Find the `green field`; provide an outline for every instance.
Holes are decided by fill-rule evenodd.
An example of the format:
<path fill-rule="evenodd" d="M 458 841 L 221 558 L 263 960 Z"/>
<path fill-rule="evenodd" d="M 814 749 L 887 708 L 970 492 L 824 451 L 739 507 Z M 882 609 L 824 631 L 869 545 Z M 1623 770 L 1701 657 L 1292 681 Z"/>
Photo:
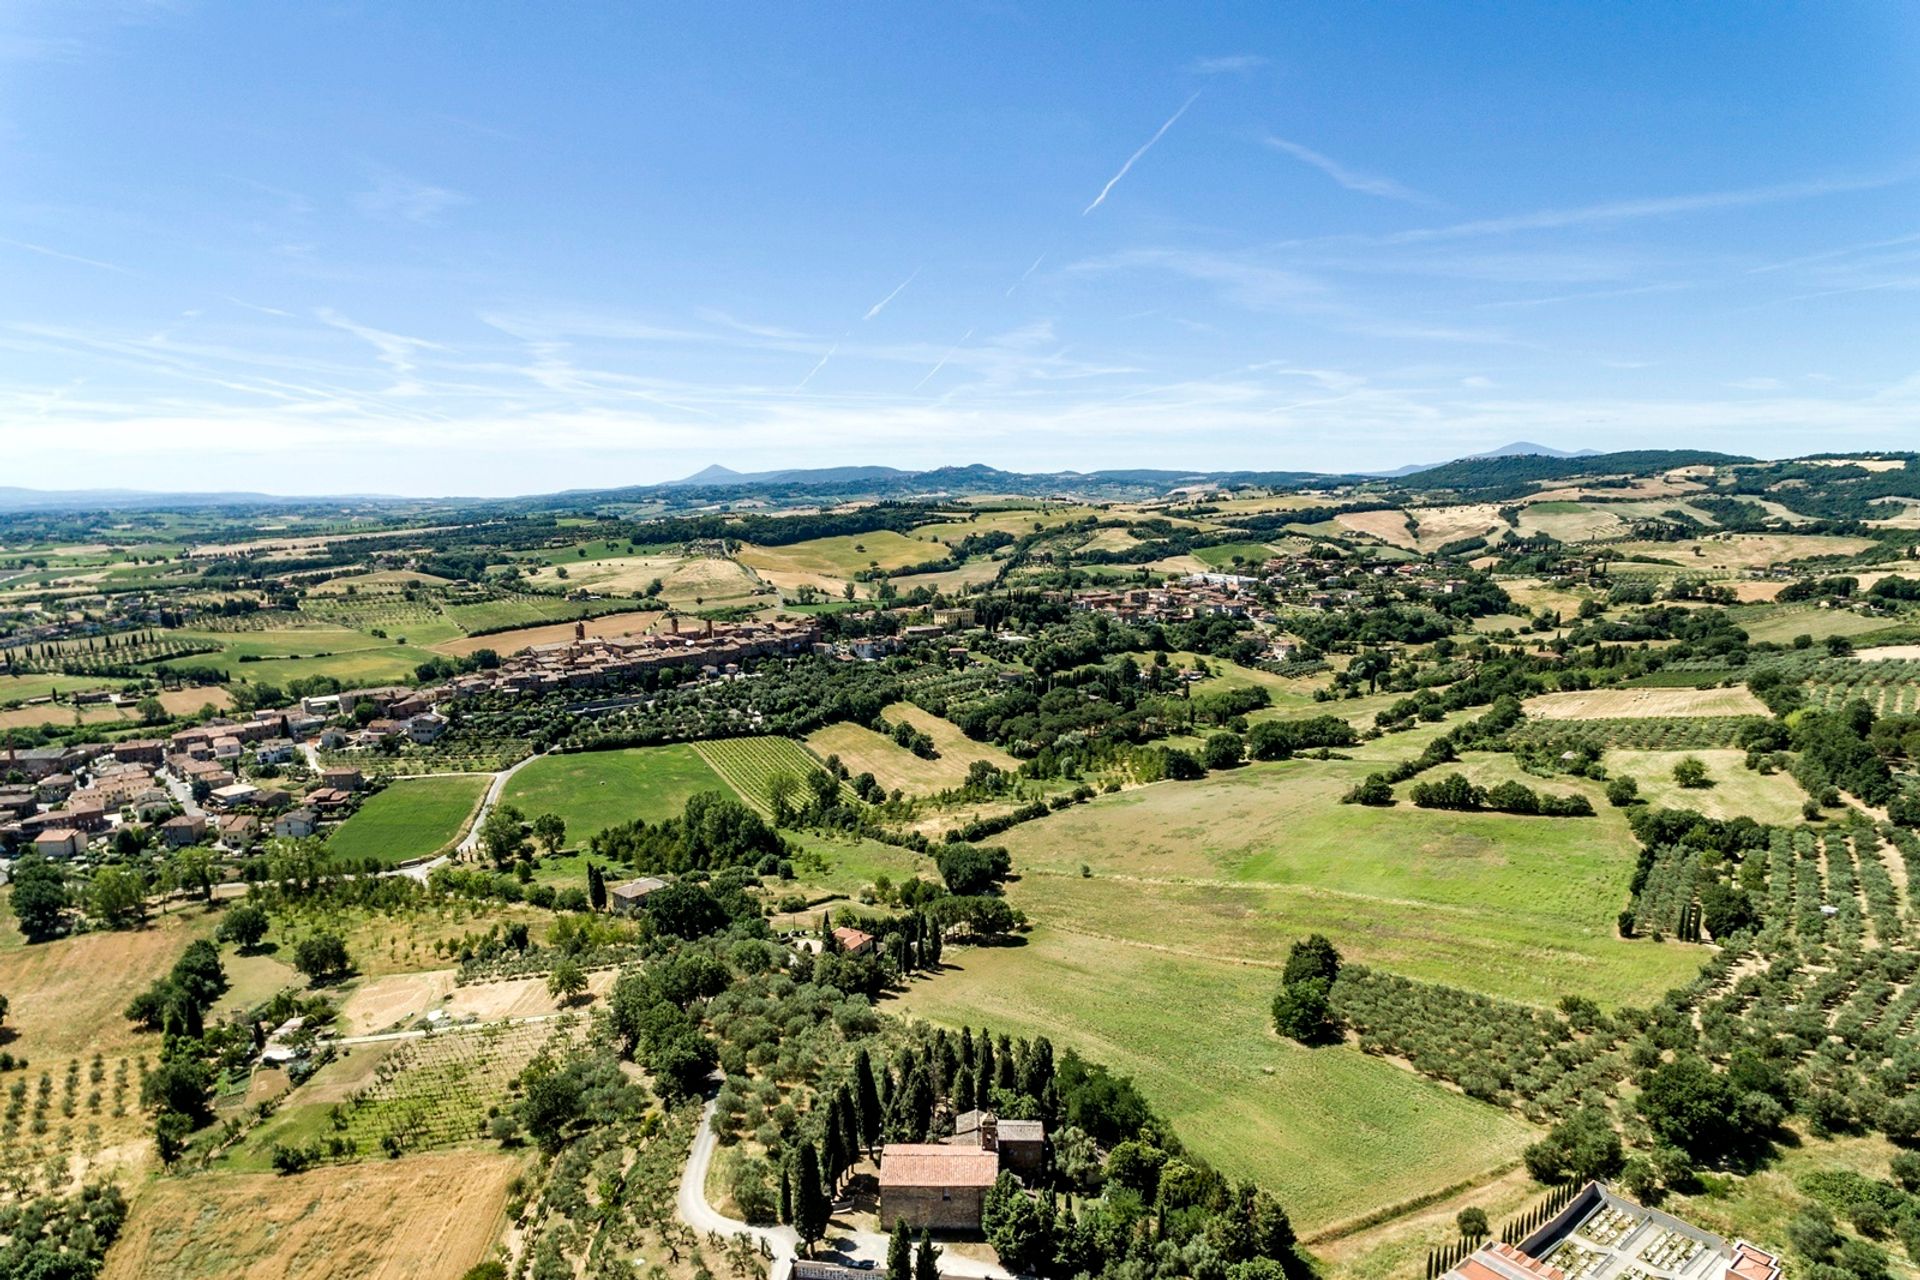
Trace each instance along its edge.
<path fill-rule="evenodd" d="M 775 775 L 785 773 L 797 780 L 820 768 L 820 763 L 797 742 L 782 737 L 761 736 L 706 741 L 695 745 L 700 756 L 733 792 L 765 815 L 771 814 L 771 780 Z"/>
<path fill-rule="evenodd" d="M 1059 1051 L 1070 1047 L 1136 1080 L 1187 1144 L 1231 1177 L 1257 1179 L 1281 1199 L 1298 1228 L 1308 1233 L 1503 1167 L 1537 1134 L 1518 1118 L 1445 1089 L 1377 1058 L 1342 1047 L 1307 1049 L 1279 1039 L 1267 1024 L 1277 971 L 1101 938 L 1043 923 L 1020 946 L 948 950 L 940 977 L 913 985 L 899 1003 L 919 1015 L 950 1026 L 983 1025 L 1016 1035 L 1047 1035 Z M 1144 914 L 1137 890 L 1131 896 L 1134 915 Z"/>
<path fill-rule="evenodd" d="M 57 691 L 64 695 L 85 690 L 106 687 L 115 687 L 125 682 L 102 677 L 53 673 L 49 674 L 12 675 L 0 676 L 0 706 L 48 696 Z"/>
<path fill-rule="evenodd" d="M 389 864 L 432 856 L 457 843 L 489 782 L 484 775 L 447 775 L 438 777 L 397 780 L 364 802 L 358 811 L 331 834 L 327 850 L 334 857 L 377 860 Z"/>
<path fill-rule="evenodd" d="M 547 756 L 528 764 L 508 782 L 501 800 L 519 808 L 530 818 L 546 812 L 558 813 L 567 823 L 567 845 L 578 846 L 600 830 L 639 818 L 657 821 L 680 814 L 688 797 L 703 791 L 733 792 L 692 745 L 675 745 Z"/>
<path fill-rule="evenodd" d="M 321 675 L 331 676 L 349 685 L 383 682 L 410 675 L 418 665 L 436 656 L 425 649 L 384 640 L 350 628 L 334 626 L 314 626 L 250 632 L 218 633 L 176 632 L 169 635 L 221 644 L 222 652 L 179 659 L 176 665 L 210 667 L 251 682 L 281 684 L 291 680 Z"/>
<path fill-rule="evenodd" d="M 1541 1005 L 1575 991 L 1612 1005 L 1645 1002 L 1696 973 L 1704 955 L 1696 948 L 1618 939 L 1615 925 L 1636 856 L 1624 819 L 1589 783 L 1528 781 L 1554 791 L 1585 790 L 1600 812 L 1592 819 L 1558 820 L 1415 809 L 1406 801 L 1385 810 L 1339 805 L 1337 797 L 1385 757 L 1419 749 L 1411 733 L 1369 745 L 1377 760 L 1295 761 L 1248 767 L 1187 784 L 1159 784 L 1110 796 L 1016 828 L 1003 838 L 1022 877 L 1008 895 L 1032 917 L 1068 930 L 1234 966 L 1278 965 L 1290 940 L 1311 931 L 1326 932 L 1351 957 L 1394 972 Z M 1508 756 L 1478 756 L 1457 767 L 1483 785 L 1517 775 Z M 1155 910 L 1140 911 L 1140 898 L 1151 893 Z"/>
<path fill-rule="evenodd" d="M 1249 573 L 1256 571 L 1274 554 L 1273 549 L 1265 543 L 1237 542 L 1197 548 L 1191 553 L 1199 560 L 1213 569 L 1225 572 L 1235 571 L 1234 558 L 1240 556 L 1242 563 L 1239 570 Z"/>

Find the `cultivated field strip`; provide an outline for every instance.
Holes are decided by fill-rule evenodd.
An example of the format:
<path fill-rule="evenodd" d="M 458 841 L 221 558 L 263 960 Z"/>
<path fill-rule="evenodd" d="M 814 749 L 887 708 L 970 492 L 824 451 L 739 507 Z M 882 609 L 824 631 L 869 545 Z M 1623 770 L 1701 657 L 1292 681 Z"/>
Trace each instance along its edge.
<path fill-rule="evenodd" d="M 701 741 L 693 745 L 702 758 L 745 802 L 765 816 L 772 814 L 772 779 L 783 772 L 800 782 L 808 773 L 819 769 L 819 764 L 802 746 L 790 739 L 770 736 Z"/>

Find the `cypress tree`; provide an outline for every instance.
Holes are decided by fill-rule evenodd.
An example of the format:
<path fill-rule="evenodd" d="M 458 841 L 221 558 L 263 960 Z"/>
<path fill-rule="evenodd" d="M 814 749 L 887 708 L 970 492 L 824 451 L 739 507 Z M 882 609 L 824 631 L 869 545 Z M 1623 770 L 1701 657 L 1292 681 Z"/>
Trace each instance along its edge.
<path fill-rule="evenodd" d="M 855 1096 L 858 1106 L 862 1142 L 869 1150 L 875 1145 L 880 1131 L 883 1108 L 877 1089 L 871 1062 L 866 1048 L 862 1046 L 857 1052 L 854 1061 Z"/>
<path fill-rule="evenodd" d="M 915 1280 L 941 1280 L 937 1265 L 937 1261 L 940 1252 L 932 1243 L 927 1232 L 923 1227 L 919 1242 L 915 1270 Z"/>
<path fill-rule="evenodd" d="M 858 1161 L 862 1146 L 861 1137 L 862 1119 L 852 1094 L 844 1082 L 837 1088 L 836 1097 L 838 1116 L 841 1129 L 840 1143 L 846 1156 L 845 1165 L 848 1170 Z"/>
<path fill-rule="evenodd" d="M 837 1187 L 840 1175 L 847 1166 L 848 1160 L 843 1141 L 844 1128 L 837 1096 L 830 1096 L 825 1107 L 823 1126 L 822 1169 L 824 1185 L 829 1189 Z"/>
<path fill-rule="evenodd" d="M 994 1081 L 995 1087 L 1011 1091 L 1016 1088 L 1016 1059 L 1009 1039 L 1003 1035 L 1000 1040 L 996 1057 L 996 1073 Z"/>
<path fill-rule="evenodd" d="M 904 1220 L 897 1220 L 889 1241 L 887 1265 L 887 1280 L 912 1280 L 913 1244 Z"/>
<path fill-rule="evenodd" d="M 830 1214 L 830 1207 L 822 1188 L 818 1156 L 813 1146 L 809 1143 L 801 1145 L 800 1153 L 795 1225 L 798 1234 L 809 1253 L 813 1244 L 824 1237 Z"/>
<path fill-rule="evenodd" d="M 778 1212 L 778 1221 L 783 1224 L 791 1224 L 794 1219 L 794 1207 L 791 1177 L 788 1162 L 782 1162 L 780 1169 Z"/>
<path fill-rule="evenodd" d="M 976 1083 L 975 1105 L 983 1110 L 987 1108 L 991 1088 L 995 1075 L 995 1051 L 991 1036 L 983 1031 L 979 1049 L 979 1060 Z"/>

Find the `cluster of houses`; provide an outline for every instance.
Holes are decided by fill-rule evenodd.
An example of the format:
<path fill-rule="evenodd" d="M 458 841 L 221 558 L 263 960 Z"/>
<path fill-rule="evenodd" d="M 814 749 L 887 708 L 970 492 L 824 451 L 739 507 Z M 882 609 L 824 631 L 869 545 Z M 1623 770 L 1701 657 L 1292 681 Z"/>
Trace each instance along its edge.
<path fill-rule="evenodd" d="M 219 720 L 179 731 L 167 738 L 127 740 L 111 744 L 9 750 L 0 757 L 0 782 L 0 849 L 31 849 L 51 858 L 76 858 L 124 824 L 146 825 L 161 848 L 174 849 L 214 843 L 231 852 L 245 852 L 267 835 L 298 839 L 316 834 L 324 818 L 348 811 L 366 783 L 359 769 L 349 766 L 324 767 L 306 795 L 240 777 L 243 758 L 257 765 L 291 763 L 301 748 L 294 735 L 320 729 L 325 740 L 327 720 L 312 710 L 296 707 L 255 713 L 248 721 Z M 393 694 L 417 699 L 416 690 L 394 690 Z M 433 713 L 424 709 L 404 724 Z"/>
<path fill-rule="evenodd" d="M 1443 1274 L 1446 1280 L 1780 1280 L 1781 1267 L 1778 1255 L 1743 1240 L 1730 1242 L 1662 1211 L 1649 1209 L 1619 1195 L 1595 1181 L 1574 1195 L 1567 1205 L 1517 1243 L 1494 1240 L 1465 1256 Z"/>

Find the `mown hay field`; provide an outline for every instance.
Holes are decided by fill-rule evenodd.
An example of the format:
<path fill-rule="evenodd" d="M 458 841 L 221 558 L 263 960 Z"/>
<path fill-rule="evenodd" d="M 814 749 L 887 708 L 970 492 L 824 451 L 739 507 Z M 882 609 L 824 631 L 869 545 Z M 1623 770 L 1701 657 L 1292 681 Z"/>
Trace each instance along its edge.
<path fill-rule="evenodd" d="M 909 704 L 893 704 L 884 713 L 890 723 L 906 722 L 934 737 L 938 758 L 926 761 L 894 743 L 891 739 L 861 725 L 844 722 L 824 727 L 808 736 L 807 745 L 818 757 L 837 755 L 853 775 L 871 771 L 878 782 L 890 792 L 897 788 L 910 795 L 927 794 L 961 786 L 973 761 L 983 760 L 1010 771 L 1019 763 L 997 747 L 968 740 L 953 724 Z"/>
<path fill-rule="evenodd" d="M 578 622 L 565 621 L 488 634 L 469 636 L 432 645 L 435 652 L 453 656 L 464 656 L 484 648 L 506 656 L 536 645 L 571 642 L 574 638 L 576 625 L 584 626 L 587 636 L 606 638 L 644 634 L 652 629 L 664 615 L 658 610 L 641 610 L 608 614 Z"/>
<path fill-rule="evenodd" d="M 1828 535 L 1778 534 L 1720 534 L 1705 538 L 1678 542 L 1623 542 L 1615 547 L 1623 556 L 1646 555 L 1673 561 L 1693 571 L 1736 571 L 1817 556 L 1853 555 L 1874 545 L 1869 539 Z"/>
<path fill-rule="evenodd" d="M 1564 720 L 1690 716 L 1767 715 L 1766 707 L 1742 685 L 1729 688 L 1696 689 L 1623 688 L 1553 693 L 1527 700 L 1525 710 L 1530 717 Z"/>
<path fill-rule="evenodd" d="M 328 838 L 328 853 L 335 857 L 363 860 L 371 858 L 388 865 L 438 854 L 454 846 L 465 832 L 491 779 L 483 775 L 458 774 L 396 780 L 370 798 Z"/>
<path fill-rule="evenodd" d="M 1746 816 L 1765 824 L 1795 825 L 1801 821 L 1801 808 L 1808 797 L 1797 781 L 1783 770 L 1766 776 L 1744 767 L 1745 751 L 1730 749 L 1707 749 L 1688 751 L 1609 750 L 1603 759 L 1610 777 L 1627 776 L 1636 780 L 1641 798 L 1654 806 L 1692 809 L 1708 817 L 1725 819 Z M 1673 766 L 1691 756 L 1705 763 L 1712 785 L 1702 788 L 1682 788 L 1672 779 Z"/>
<path fill-rule="evenodd" d="M 169 1179 L 148 1183 L 137 1195 L 123 1233 L 107 1258 L 103 1280 L 201 1280 L 242 1275 L 259 1280 L 326 1280 L 347 1275 L 370 1280 L 454 1280 L 485 1257 L 501 1225 L 508 1183 L 523 1168 L 523 1158 L 472 1151 L 423 1155 L 344 1166 L 316 1168 L 292 1179 L 276 1175 L 208 1173 L 191 1179 Z"/>

